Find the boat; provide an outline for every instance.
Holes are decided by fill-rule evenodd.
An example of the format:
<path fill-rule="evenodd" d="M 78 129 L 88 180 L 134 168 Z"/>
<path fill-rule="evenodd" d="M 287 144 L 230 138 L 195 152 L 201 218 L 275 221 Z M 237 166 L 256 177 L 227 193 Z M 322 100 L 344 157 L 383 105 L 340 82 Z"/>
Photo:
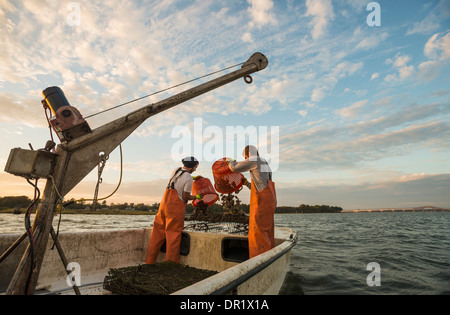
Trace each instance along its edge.
<path fill-rule="evenodd" d="M 291 250 L 297 242 L 297 234 L 292 229 L 277 227 L 275 231 L 275 248 L 253 258 L 248 259 L 248 241 L 245 233 L 227 233 L 225 223 L 221 231 L 194 231 L 184 230 L 182 236 L 180 264 L 200 269 L 218 271 L 214 275 L 173 293 L 173 295 L 222 295 L 226 294 L 245 295 L 257 295 L 278 294 L 289 268 Z M 68 263 L 69 271 L 67 271 L 56 249 L 52 250 L 53 241 L 49 240 L 35 292 L 36 295 L 60 294 L 65 295 L 79 294 L 84 295 L 105 295 L 113 293 L 104 288 L 104 280 L 111 268 L 120 268 L 145 264 L 146 251 L 151 228 L 142 229 L 82 232 L 72 233 L 68 232 L 60 233 L 58 239 Z M 24 241 L 20 246 L 1 262 L 0 275 L 0 291 L 4 294 L 12 278 L 28 241 Z M 0 252 L 4 252 L 21 235 L 0 234 Z M 158 257 L 158 262 L 164 261 L 164 247 Z M 77 284 L 76 290 L 68 284 Z M 69 277 L 73 277 L 72 283 Z"/>
<path fill-rule="evenodd" d="M 45 111 L 51 110 L 55 115 L 47 119 L 61 142 L 58 146 L 53 140 L 48 140 L 43 149 L 35 150 L 30 145 L 30 149 L 12 148 L 5 167 L 5 172 L 25 178 L 35 189 L 35 198 L 28 209 L 26 218 L 27 232 L 20 236 L 15 235 L 9 236 L 0 235 L 0 247 L 7 251 L 1 257 L 0 284 L 3 288 L 8 281 L 6 294 L 37 294 L 40 290 L 46 292 L 64 290 L 68 280 L 80 278 L 87 287 L 94 287 L 93 292 L 103 293 L 102 284 L 106 272 L 111 268 L 142 264 L 151 229 L 124 231 L 92 232 L 72 234 L 62 233 L 57 237 L 52 225 L 57 206 L 71 190 L 95 168 L 102 169 L 108 156 L 147 119 L 182 103 L 242 78 L 248 85 L 253 82 L 251 75 L 268 67 L 268 60 L 264 54 L 256 52 L 246 61 L 240 64 L 241 68 L 134 111 L 92 130 L 76 107 L 72 107 L 60 87 L 48 87 L 42 93 L 44 97 L 42 101 Z M 245 236 L 232 233 L 211 233 L 203 231 L 186 231 L 184 235 L 190 245 L 181 262 L 189 266 L 219 271 L 217 275 L 184 289 L 180 294 L 224 294 L 229 292 L 239 294 L 254 294 L 275 293 L 281 285 L 288 267 L 290 250 L 296 241 L 296 233 L 277 229 L 276 235 L 277 245 L 272 250 L 248 260 L 243 254 L 248 243 Z M 46 183 L 42 196 L 38 187 L 30 179 L 45 179 Z M 29 221 L 30 210 L 40 199 L 32 227 Z M 21 250 L 15 247 L 26 243 L 31 246 Z M 79 287 L 78 283 L 74 288 L 75 294 L 81 294 Z M 32 243 L 23 242 L 25 238 L 32 239 Z M 93 203 L 97 201 L 96 193 Z"/>

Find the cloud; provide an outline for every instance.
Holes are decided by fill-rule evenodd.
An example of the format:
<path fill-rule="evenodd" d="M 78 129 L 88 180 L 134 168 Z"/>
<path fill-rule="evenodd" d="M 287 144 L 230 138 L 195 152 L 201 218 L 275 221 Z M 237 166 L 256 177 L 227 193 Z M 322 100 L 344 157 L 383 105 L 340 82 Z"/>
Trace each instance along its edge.
<path fill-rule="evenodd" d="M 335 17 L 331 0 L 306 0 L 306 8 L 307 6 L 306 16 L 312 16 L 313 18 L 310 24 L 312 27 L 311 35 L 314 40 L 318 39 L 324 35 L 328 26 L 329 20 L 331 20 Z"/>
<path fill-rule="evenodd" d="M 441 36 L 439 33 L 435 34 L 429 39 L 424 48 L 424 54 L 429 58 L 435 60 L 440 60 L 442 61 L 450 58 L 450 32 L 447 32 L 447 34 Z"/>
<path fill-rule="evenodd" d="M 440 28 L 440 23 L 436 20 L 434 15 L 430 15 L 425 19 L 419 22 L 414 23 L 413 27 L 412 27 L 407 31 L 406 35 L 421 34 L 428 34 L 433 32 Z"/>
<path fill-rule="evenodd" d="M 383 32 L 379 34 L 378 33 L 374 34 L 367 34 L 363 37 L 360 40 L 356 46 L 357 49 L 368 50 L 370 50 L 378 46 L 385 40 L 390 36 L 387 32 Z"/>
<path fill-rule="evenodd" d="M 155 202 L 159 203 L 161 201 L 167 181 L 166 179 L 157 179 L 159 180 L 147 181 L 123 182 L 115 194 L 111 197 L 107 199 L 107 203 L 120 203 L 129 202 L 151 204 Z M 79 199 L 92 199 L 94 190 L 96 185 L 96 181 L 83 181 L 74 188 L 66 197 L 67 201 L 72 198 Z M 99 199 L 107 196 L 114 191 L 118 184 L 105 182 L 100 185 L 99 192 Z"/>
<path fill-rule="evenodd" d="M 345 61 L 336 65 L 336 66 L 333 70 L 328 76 L 334 78 L 343 78 L 350 75 L 354 74 L 355 72 L 359 70 L 363 67 L 363 63 L 361 62 L 353 63 L 346 61 Z"/>
<path fill-rule="evenodd" d="M 384 115 L 380 115 L 378 105 L 370 112 L 365 99 L 335 113 L 353 118 L 352 114 L 365 108 L 365 115 L 372 115 L 373 119 L 344 125 L 325 122 L 308 126 L 297 126 L 298 131 L 291 129 L 288 134 L 281 133 L 280 142 L 280 167 L 290 172 L 307 169 L 312 170 L 325 170 L 347 169 L 364 166 L 369 162 L 377 161 L 389 156 L 407 156 L 423 147 L 434 148 L 449 148 L 450 124 L 443 118 L 450 113 L 450 107 L 448 103 L 421 104 L 395 104 L 399 108 L 387 106 Z"/>
<path fill-rule="evenodd" d="M 432 122 L 428 123 L 408 126 L 402 129 L 368 136 L 355 139 L 351 141 L 344 141 L 340 143 L 344 145 L 339 148 L 348 153 L 351 149 L 354 153 L 358 152 L 361 159 L 367 159 L 369 160 L 382 158 L 394 148 L 397 152 L 401 154 L 401 147 L 406 145 L 406 152 L 408 152 L 413 144 L 417 145 L 421 142 L 435 139 L 441 137 L 449 132 L 449 125 L 442 122 Z M 364 157 L 365 153 L 369 156 Z"/>
<path fill-rule="evenodd" d="M 21 124 L 33 127 L 46 127 L 48 126 L 41 103 L 40 93 L 36 92 L 36 97 L 31 98 L 20 96 L 5 92 L 6 93 L 0 93 L 0 111 L 2 114 L 0 117 L 0 122 L 4 122 L 12 125 Z"/>
<path fill-rule="evenodd" d="M 249 43 L 253 42 L 253 40 L 252 36 L 250 32 L 247 32 L 243 34 L 241 38 L 242 40 L 243 41 Z"/>
<path fill-rule="evenodd" d="M 307 116 L 308 112 L 307 110 L 301 110 L 297 112 L 300 116 L 305 117 Z"/>
<path fill-rule="evenodd" d="M 260 28 L 267 24 L 277 25 L 277 21 L 272 11 L 274 4 L 272 0 L 248 0 L 250 7 L 248 8 L 251 18 L 250 26 L 252 27 L 254 26 Z"/>
<path fill-rule="evenodd" d="M 354 74 L 364 66 L 362 62 L 353 63 L 346 61 L 344 61 L 337 64 L 336 66 L 326 73 L 322 75 L 321 79 L 317 80 L 319 87 L 313 88 L 310 99 L 312 102 L 317 103 L 321 102 L 333 89 L 339 81 L 339 80 Z"/>
<path fill-rule="evenodd" d="M 345 1 L 353 10 L 357 11 L 361 11 L 366 10 L 367 4 L 364 2 L 360 0 L 345 0 Z"/>
<path fill-rule="evenodd" d="M 311 97 L 311 101 L 317 103 L 321 101 L 325 98 L 326 94 L 324 90 L 324 88 L 315 88 L 312 92 Z"/>
<path fill-rule="evenodd" d="M 450 31 L 445 34 L 437 33 L 432 36 L 427 42 L 424 47 L 424 55 L 430 59 L 422 63 L 418 67 L 418 75 L 421 80 L 428 82 L 437 78 L 441 73 L 442 67 L 447 61 L 450 57 Z"/>
<path fill-rule="evenodd" d="M 336 184 L 329 182 L 326 184 L 301 184 L 277 185 L 277 198 L 284 201 L 286 205 L 297 206 L 301 204 L 325 204 L 339 206 L 346 210 L 378 208 L 394 208 L 427 206 L 448 207 L 450 200 L 446 192 L 450 184 L 450 174 L 436 174 L 428 175 L 424 174 L 414 176 L 404 175 L 387 179 L 372 180 L 349 184 L 344 184 L 340 183 Z"/>
<path fill-rule="evenodd" d="M 408 64 L 411 60 L 410 56 L 404 56 L 399 53 L 394 57 L 396 58 L 392 59 L 388 59 L 386 60 L 386 64 L 392 64 L 394 69 L 398 72 L 394 74 L 390 74 L 385 77 L 385 81 L 387 82 L 391 82 L 402 81 L 410 77 L 414 74 L 415 70 L 414 66 Z"/>
<path fill-rule="evenodd" d="M 432 60 L 421 63 L 418 68 L 418 75 L 421 80 L 425 82 L 429 82 L 437 78 L 441 73 L 442 64 L 437 61 Z"/>
<path fill-rule="evenodd" d="M 278 24 L 278 22 L 273 10 L 274 5 L 273 0 L 247 0 L 250 6 L 248 7 L 247 11 L 250 16 L 250 20 L 247 25 L 248 25 L 248 30 L 241 35 L 241 40 L 245 43 L 253 43 L 254 39 L 251 31 L 255 28 L 259 30 L 264 26 L 270 25 L 274 26 Z"/>
<path fill-rule="evenodd" d="M 408 28 L 406 35 L 423 34 L 427 34 L 425 35 L 431 34 L 441 28 L 441 24 L 447 22 L 450 15 L 450 9 L 447 0 L 440 0 L 435 6 L 435 7 L 430 10 L 423 20 L 413 23 L 412 27 Z M 429 4 L 427 3 L 423 6 L 428 6 Z"/>
<path fill-rule="evenodd" d="M 363 109 L 363 108 L 368 102 L 368 100 L 362 100 L 364 101 L 359 101 L 354 103 L 348 107 L 337 110 L 336 109 L 336 113 L 345 118 L 355 118 L 360 114 Z"/>

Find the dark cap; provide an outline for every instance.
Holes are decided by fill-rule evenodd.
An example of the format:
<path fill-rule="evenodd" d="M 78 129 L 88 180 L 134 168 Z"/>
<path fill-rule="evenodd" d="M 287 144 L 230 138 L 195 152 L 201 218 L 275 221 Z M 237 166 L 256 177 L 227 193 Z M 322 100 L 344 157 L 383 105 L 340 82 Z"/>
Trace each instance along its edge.
<path fill-rule="evenodd" d="M 184 166 L 188 168 L 192 168 L 196 166 L 200 162 L 194 157 L 185 157 L 187 158 L 183 158 L 182 162 Z"/>

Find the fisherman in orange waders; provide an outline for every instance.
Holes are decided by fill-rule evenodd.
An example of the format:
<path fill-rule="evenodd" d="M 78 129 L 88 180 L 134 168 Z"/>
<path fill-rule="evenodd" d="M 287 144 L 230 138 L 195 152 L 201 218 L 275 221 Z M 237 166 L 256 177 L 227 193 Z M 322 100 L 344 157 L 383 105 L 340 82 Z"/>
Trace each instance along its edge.
<path fill-rule="evenodd" d="M 274 214 L 277 203 L 275 186 L 272 180 L 272 172 L 267 162 L 259 156 L 257 149 L 250 145 L 245 147 L 243 153 L 245 160 L 241 162 L 229 161 L 229 167 L 232 172 L 242 172 L 249 171 L 251 178 L 251 186 L 245 178 L 245 185 L 251 189 L 248 238 L 249 246 L 249 257 L 251 258 L 267 251 L 274 247 Z"/>
<path fill-rule="evenodd" d="M 170 180 L 167 186 L 157 214 L 155 217 L 151 234 L 148 245 L 145 263 L 150 264 L 157 262 L 156 261 L 162 245 L 166 240 L 166 253 L 165 260 L 179 263 L 180 257 L 180 251 L 181 235 L 184 224 L 185 209 L 187 201 L 201 198 L 201 196 L 191 196 L 193 180 L 191 175 L 197 168 L 199 164 L 198 160 L 193 157 L 189 157 L 182 160 L 183 166 L 177 169 L 173 172 Z"/>

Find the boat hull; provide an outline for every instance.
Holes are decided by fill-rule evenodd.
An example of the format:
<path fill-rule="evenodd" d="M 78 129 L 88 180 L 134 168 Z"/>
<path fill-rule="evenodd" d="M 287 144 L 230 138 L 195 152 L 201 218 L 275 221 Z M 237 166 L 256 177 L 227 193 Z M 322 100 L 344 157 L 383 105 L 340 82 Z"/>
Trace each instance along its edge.
<path fill-rule="evenodd" d="M 250 259 L 245 256 L 246 236 L 230 234 L 197 232 L 186 231 L 182 232 L 187 240 L 179 262 L 196 268 L 218 271 L 220 273 L 173 294 L 199 295 L 203 294 L 277 294 L 282 286 L 286 273 L 289 269 L 290 252 L 296 241 L 296 235 L 294 231 L 289 229 L 276 229 L 276 244 L 275 248 L 263 254 Z M 137 265 L 144 263 L 148 241 L 152 228 L 144 229 L 72 233 L 60 233 L 58 238 L 69 264 L 73 269 L 68 270 L 80 286 L 81 294 L 108 294 L 109 292 L 103 289 L 102 283 L 110 268 L 118 268 Z M 67 294 L 74 293 L 68 284 L 68 275 L 56 249 L 51 250 L 53 243 L 50 239 L 36 288 L 36 294 L 56 292 Z M 29 241 L 24 240 L 0 265 L 0 291 L 5 292 Z M 0 252 L 3 253 L 20 235 L 0 235 Z M 165 253 L 161 251 L 157 261 L 164 261 Z"/>

